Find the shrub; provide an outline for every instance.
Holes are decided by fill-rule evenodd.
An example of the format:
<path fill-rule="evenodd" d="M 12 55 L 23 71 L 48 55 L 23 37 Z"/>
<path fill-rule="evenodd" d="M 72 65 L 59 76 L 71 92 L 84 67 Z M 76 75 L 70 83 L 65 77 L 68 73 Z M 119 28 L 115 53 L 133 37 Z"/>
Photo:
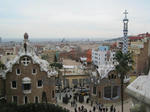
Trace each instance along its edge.
<path fill-rule="evenodd" d="M 61 107 L 57 105 L 51 104 L 40 103 L 38 104 L 32 104 L 18 105 L 10 103 L 11 104 L 0 104 L 0 112 L 69 112 L 69 110 L 64 109 Z"/>

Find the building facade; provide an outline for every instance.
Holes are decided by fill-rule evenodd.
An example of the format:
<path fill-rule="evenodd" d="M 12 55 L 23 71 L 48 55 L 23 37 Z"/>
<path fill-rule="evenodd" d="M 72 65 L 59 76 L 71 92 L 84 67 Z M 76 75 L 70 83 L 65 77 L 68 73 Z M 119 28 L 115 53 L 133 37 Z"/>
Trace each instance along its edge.
<path fill-rule="evenodd" d="M 92 53 L 92 60 L 93 64 L 97 66 L 102 65 L 108 65 L 113 64 L 116 62 L 114 60 L 115 52 L 111 50 L 110 51 L 108 46 L 100 46 L 98 50 L 94 50 L 93 48 Z"/>
<path fill-rule="evenodd" d="M 120 92 L 121 94 L 120 89 L 121 91 L 120 84 L 120 78 L 116 72 L 115 73 L 114 66 L 102 65 L 103 66 L 99 66 L 99 68 L 95 71 L 97 72 L 93 72 L 91 78 L 90 77 L 91 81 L 90 88 L 91 100 L 98 102 L 102 104 L 107 103 L 112 103 L 120 101 Z M 131 80 L 127 77 L 125 77 L 124 82 L 124 87 L 125 89 L 128 84 L 129 84 L 129 80 Z M 127 97 L 126 93 L 124 96 L 125 100 Z"/>
<path fill-rule="evenodd" d="M 148 71 L 149 67 L 150 53 L 149 48 L 150 50 L 150 42 L 148 37 L 136 36 L 131 36 L 133 37 L 129 37 L 129 51 L 133 53 L 133 58 L 134 62 L 133 69 L 134 67 L 133 72 L 133 74 L 139 76 L 137 75 L 146 74 Z"/>
<path fill-rule="evenodd" d="M 29 34 L 25 33 L 24 38 L 24 40 L 22 48 L 21 48 L 19 53 L 15 58 L 14 60 L 10 61 L 6 64 L 6 68 L 1 75 L 1 80 L 0 80 L 3 86 L 1 87 L 3 92 L 2 91 L 2 96 L 5 97 L 6 101 L 9 102 L 13 102 L 19 104 L 36 103 L 45 102 L 49 102 L 53 103 L 56 101 L 55 96 L 55 76 L 57 73 L 56 71 L 49 68 L 49 63 L 46 61 L 41 59 L 35 54 L 34 49 L 30 44 L 28 39 L 28 35 Z"/>
<path fill-rule="evenodd" d="M 87 60 L 86 60 L 88 64 L 89 62 L 89 65 L 92 61 L 92 49 L 88 49 L 86 52 L 86 56 Z"/>
<path fill-rule="evenodd" d="M 67 65 L 63 65 L 63 69 L 60 70 L 62 75 L 62 88 L 67 88 L 65 87 L 74 88 L 82 86 L 87 86 L 85 87 L 89 86 L 88 79 L 89 81 L 89 74 L 84 71 L 83 68 L 76 66 Z"/>

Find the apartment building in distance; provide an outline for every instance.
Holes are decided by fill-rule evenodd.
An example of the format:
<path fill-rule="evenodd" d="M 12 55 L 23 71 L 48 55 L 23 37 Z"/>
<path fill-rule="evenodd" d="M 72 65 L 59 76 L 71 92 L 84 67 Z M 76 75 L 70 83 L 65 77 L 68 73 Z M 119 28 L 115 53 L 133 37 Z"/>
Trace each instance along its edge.
<path fill-rule="evenodd" d="M 97 66 L 102 65 L 108 65 L 106 64 L 111 65 L 115 63 L 115 62 L 113 58 L 114 58 L 115 54 L 116 53 L 112 50 L 110 50 L 109 46 L 99 46 L 99 48 L 95 50 L 93 48 L 92 53 L 92 60 L 93 64 Z"/>
<path fill-rule="evenodd" d="M 133 36 L 129 37 L 129 51 L 133 53 L 133 58 L 134 62 L 133 69 L 134 67 L 133 72 L 132 74 L 135 75 L 138 75 L 136 76 L 143 74 L 147 74 L 149 69 L 150 59 L 150 34 L 146 33 L 147 34 L 140 34 L 136 36 Z"/>

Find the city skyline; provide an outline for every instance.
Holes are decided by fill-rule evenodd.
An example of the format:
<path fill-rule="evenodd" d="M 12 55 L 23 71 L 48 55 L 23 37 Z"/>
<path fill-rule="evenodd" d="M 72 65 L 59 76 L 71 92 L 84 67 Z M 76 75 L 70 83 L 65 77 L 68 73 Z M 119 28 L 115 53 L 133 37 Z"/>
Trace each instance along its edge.
<path fill-rule="evenodd" d="M 7 0 L 3 1 L 1 0 L 0 9 L 0 37 L 5 38 L 19 38 L 23 36 L 24 32 L 28 32 L 31 38 L 42 38 L 40 37 L 49 38 L 54 38 L 56 37 L 61 38 L 65 37 L 70 38 L 76 37 L 91 38 L 113 38 L 123 36 L 123 25 L 122 21 L 124 17 L 123 13 L 126 8 L 129 12 L 128 16 L 129 20 L 129 35 L 135 35 L 141 33 L 148 32 L 150 28 L 150 22 L 149 24 L 150 17 L 148 12 L 150 9 L 149 4 L 150 2 L 147 0 L 138 1 L 134 0 L 130 1 L 128 0 L 124 1 L 118 0 L 76 0 L 64 0 L 62 1 L 58 0 L 52 1 L 54 0 L 47 0 L 43 1 L 39 0 L 28 1 L 30 0 L 22 1 L 16 1 L 18 0 L 11 1 Z"/>

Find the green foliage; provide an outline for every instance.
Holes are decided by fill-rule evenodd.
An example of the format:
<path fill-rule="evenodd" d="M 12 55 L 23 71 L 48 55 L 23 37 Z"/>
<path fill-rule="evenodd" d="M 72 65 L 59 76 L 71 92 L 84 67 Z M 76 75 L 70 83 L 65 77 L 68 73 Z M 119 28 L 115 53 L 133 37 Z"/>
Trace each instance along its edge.
<path fill-rule="evenodd" d="M 53 63 L 49 65 L 52 67 L 56 67 L 60 69 L 63 67 L 62 63 Z"/>
<path fill-rule="evenodd" d="M 18 106 L 15 104 L 0 104 L 0 112 L 70 112 L 67 110 L 62 108 L 62 107 L 52 104 L 48 104 L 40 103 L 42 104 L 38 103 L 40 104 L 33 104 L 19 105 Z"/>
<path fill-rule="evenodd" d="M 42 55 L 41 58 L 45 60 L 46 60 L 50 57 L 47 55 Z"/>
<path fill-rule="evenodd" d="M 145 106 L 141 104 L 137 104 L 129 110 L 132 112 L 146 112 Z"/>
<path fill-rule="evenodd" d="M 0 60 L 0 70 L 5 69 L 5 64 L 3 64 Z"/>
<path fill-rule="evenodd" d="M 126 75 L 129 71 L 133 69 L 132 64 L 133 66 L 134 62 L 132 58 L 132 53 L 129 52 L 124 54 L 124 53 L 121 52 L 123 51 L 117 51 L 115 55 L 115 58 L 114 58 L 118 63 L 115 67 L 117 72 L 122 75 Z"/>

